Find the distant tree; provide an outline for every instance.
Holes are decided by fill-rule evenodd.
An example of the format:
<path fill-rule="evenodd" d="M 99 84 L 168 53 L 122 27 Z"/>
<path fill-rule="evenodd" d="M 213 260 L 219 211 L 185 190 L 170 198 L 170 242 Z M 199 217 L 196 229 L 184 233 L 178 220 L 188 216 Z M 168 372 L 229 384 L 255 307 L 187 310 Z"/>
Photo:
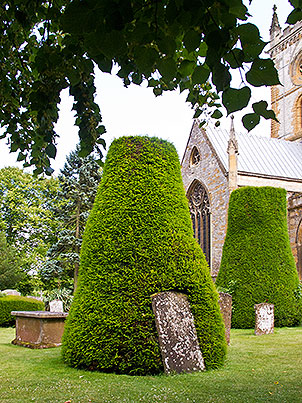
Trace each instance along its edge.
<path fill-rule="evenodd" d="M 0 290 L 11 288 L 17 288 L 17 284 L 21 281 L 25 279 L 26 275 L 21 268 L 21 260 L 18 253 L 13 246 L 8 245 L 4 232 L 0 232 Z"/>
<path fill-rule="evenodd" d="M 75 151 L 71 152 L 58 178 L 60 186 L 56 198 L 57 202 L 55 204 L 54 215 L 59 224 L 57 239 L 51 246 L 47 254 L 48 258 L 44 266 L 41 271 L 42 278 L 47 282 L 57 280 L 61 283 L 68 282 L 69 278 L 74 278 L 74 289 L 77 285 L 77 281 L 79 264 L 79 255 L 82 239 L 83 232 L 88 216 L 93 204 L 97 189 L 101 176 L 101 170 L 93 155 L 83 158 L 79 156 L 79 146 Z"/>
<path fill-rule="evenodd" d="M 55 196 L 58 189 L 58 183 L 57 179 L 49 178 L 38 178 L 15 167 L 8 167 L 0 170 L 0 228 L 4 232 L 8 245 L 13 246 L 21 260 L 22 269 L 27 272 L 32 271 L 38 272 L 48 249 L 55 239 L 56 228 L 57 222 L 53 220 L 53 214 L 51 210 L 55 201 Z"/>
<path fill-rule="evenodd" d="M 95 102 L 94 69 L 96 65 L 101 71 L 110 73 L 114 64 L 119 67 L 117 74 L 127 87 L 131 82 L 138 85 L 144 81 L 153 89 L 155 96 L 177 88 L 188 91 L 187 99 L 196 110 L 195 116 L 202 114 L 203 106 L 207 106 L 213 118 L 218 119 L 222 116 L 218 94 L 222 96 L 222 103 L 228 113 L 245 108 L 251 99 L 251 87 L 274 85 L 280 83 L 271 59 L 259 57 L 266 44 L 261 38 L 257 26 L 246 22 L 249 12 L 242 0 L 192 0 L 186 1 L 166 0 L 160 1 L 130 0 L 27 0 L 4 0 L 0 6 L 0 39 L 1 59 L 0 82 L 0 123 L 9 142 L 11 151 L 19 151 L 18 159 L 28 165 L 34 164 L 37 172 L 51 173 L 50 159 L 56 156 L 56 134 L 53 126 L 58 117 L 61 90 L 67 87 L 74 98 L 74 107 L 83 156 L 95 149 L 102 155 L 100 147 L 105 145 L 102 135 L 105 131 L 98 106 Z M 267 110 L 267 102 L 253 103 L 254 113 L 242 122 L 249 130 L 259 122 L 260 117 L 274 117 L 273 112 Z M 301 3 L 297 0 L 289 0 L 294 8 L 287 21 L 292 24 L 301 19 Z M 241 70 L 242 81 L 239 88 L 231 88 L 231 73 L 237 69 Z"/>

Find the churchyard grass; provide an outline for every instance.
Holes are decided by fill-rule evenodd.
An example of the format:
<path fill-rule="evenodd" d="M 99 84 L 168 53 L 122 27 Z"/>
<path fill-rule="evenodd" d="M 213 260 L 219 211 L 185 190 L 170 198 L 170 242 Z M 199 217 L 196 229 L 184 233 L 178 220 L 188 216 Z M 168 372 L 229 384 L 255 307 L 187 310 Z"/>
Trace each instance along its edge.
<path fill-rule="evenodd" d="M 59 348 L 34 350 L 12 345 L 10 341 L 14 338 L 15 328 L 0 328 L 0 402 L 41 402 L 45 403 L 69 401 L 73 403 L 138 402 L 158 403 L 163 402 L 195 403 L 213 402 L 218 403 L 233 402 L 302 402 L 302 327 L 297 328 L 278 328 L 273 335 L 254 336 L 252 329 L 244 330 L 232 329 L 231 334 L 231 341 L 225 366 L 220 369 L 202 373 L 168 376 L 128 376 L 90 372 L 67 367 L 62 361 Z"/>

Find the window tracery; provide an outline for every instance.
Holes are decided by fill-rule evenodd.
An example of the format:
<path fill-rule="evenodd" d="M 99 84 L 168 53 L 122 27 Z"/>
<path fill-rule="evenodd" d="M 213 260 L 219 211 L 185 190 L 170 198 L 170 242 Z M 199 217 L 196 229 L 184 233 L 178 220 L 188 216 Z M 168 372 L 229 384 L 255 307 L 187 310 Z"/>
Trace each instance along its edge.
<path fill-rule="evenodd" d="M 297 256 L 297 267 L 299 278 L 301 281 L 302 279 L 302 219 L 301 219 L 298 225 L 296 236 L 296 240 Z"/>
<path fill-rule="evenodd" d="M 302 52 L 299 52 L 293 59 L 291 62 L 289 71 L 292 82 L 295 85 L 299 85 L 299 87 L 302 83 Z"/>
<path fill-rule="evenodd" d="M 197 165 L 200 161 L 200 154 L 196 146 L 194 146 L 191 153 L 190 160 L 190 166 L 192 166 Z"/>
<path fill-rule="evenodd" d="M 206 190 L 200 182 L 196 182 L 190 192 L 188 197 L 189 201 L 189 205 L 191 217 L 193 228 L 194 236 L 200 245 L 205 255 L 207 261 L 210 267 L 211 253 L 211 240 L 210 221 L 211 215 L 209 198 Z"/>

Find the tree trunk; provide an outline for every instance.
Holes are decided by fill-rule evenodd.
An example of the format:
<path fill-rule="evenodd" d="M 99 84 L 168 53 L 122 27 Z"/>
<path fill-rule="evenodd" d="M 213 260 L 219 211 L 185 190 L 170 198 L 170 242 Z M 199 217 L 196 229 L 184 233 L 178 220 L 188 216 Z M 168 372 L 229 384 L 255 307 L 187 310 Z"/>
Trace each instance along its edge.
<path fill-rule="evenodd" d="M 77 241 L 80 237 L 80 221 L 81 203 L 79 199 L 77 203 L 76 218 L 76 226 L 75 235 Z M 75 262 L 74 267 L 74 294 L 75 292 L 77 287 L 78 275 L 79 267 L 79 263 L 77 262 Z M 77 244 L 74 251 L 79 255 L 80 252 L 79 247 Z"/>
<path fill-rule="evenodd" d="M 75 293 L 77 286 L 78 274 L 79 268 L 79 264 L 77 261 L 74 266 L 74 293 Z M 78 249 L 78 248 L 79 247 L 75 248 Z M 78 251 L 77 252 L 78 254 Z"/>

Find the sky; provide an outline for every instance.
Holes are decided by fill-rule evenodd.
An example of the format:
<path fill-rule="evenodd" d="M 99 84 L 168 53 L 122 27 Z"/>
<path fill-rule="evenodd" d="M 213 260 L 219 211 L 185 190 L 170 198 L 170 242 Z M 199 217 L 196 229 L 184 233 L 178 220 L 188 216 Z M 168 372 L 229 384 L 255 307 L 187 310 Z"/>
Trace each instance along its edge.
<path fill-rule="evenodd" d="M 95 84 L 97 89 L 96 101 L 100 108 L 103 122 L 107 131 L 104 137 L 108 147 L 113 139 L 125 135 L 141 135 L 156 136 L 170 141 L 174 144 L 181 160 L 183 155 L 193 121 L 194 112 L 186 101 L 186 93 L 180 94 L 178 90 L 166 93 L 158 97 L 153 96 L 152 89 L 141 86 L 131 85 L 128 89 L 124 87 L 121 79 L 113 75 L 97 71 Z M 60 116 L 55 128 L 56 132 L 60 136 L 57 142 L 57 155 L 55 160 L 51 160 L 55 176 L 63 166 L 67 155 L 74 149 L 78 141 L 77 128 L 74 124 L 74 115 L 71 110 L 73 102 L 72 98 L 68 96 L 68 92 L 66 89 L 61 95 Z M 269 30 L 272 18 L 272 7 L 276 4 L 280 24 L 283 29 L 286 25 L 285 21 L 292 8 L 287 0 L 253 0 L 249 7 L 246 1 L 251 16 L 248 21 L 258 26 L 263 40 L 269 41 Z M 7 166 L 17 166 L 22 167 L 22 163 L 16 163 L 18 152 L 10 154 L 5 140 L 0 140 L 0 168 Z M 252 89 L 252 103 L 264 99 L 270 102 L 270 88 Z M 251 132 L 252 134 L 269 136 L 271 122 L 261 119 L 261 123 Z M 235 115 L 235 130 L 242 133 L 246 132 L 241 122 L 242 113 L 238 111 Z M 230 118 L 224 117 L 221 123 L 221 128 L 230 129 Z M 246 114 L 252 110 L 245 110 Z"/>

